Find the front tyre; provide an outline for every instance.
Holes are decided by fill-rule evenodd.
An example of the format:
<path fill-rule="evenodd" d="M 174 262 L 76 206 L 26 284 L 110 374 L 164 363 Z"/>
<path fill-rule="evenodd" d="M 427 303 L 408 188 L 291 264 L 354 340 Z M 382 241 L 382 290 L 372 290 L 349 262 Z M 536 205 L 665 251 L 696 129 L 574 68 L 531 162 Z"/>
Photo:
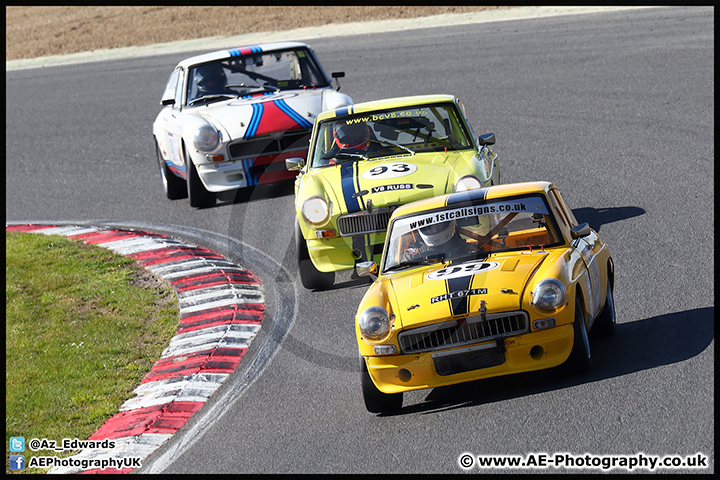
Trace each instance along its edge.
<path fill-rule="evenodd" d="M 187 177 L 187 192 L 190 205 L 195 208 L 205 208 L 214 206 L 216 202 L 216 197 L 214 193 L 208 191 L 203 184 L 200 178 L 196 167 L 186 152 L 184 152 Z"/>
<path fill-rule="evenodd" d="M 399 410 L 402 406 L 402 393 L 386 394 L 377 389 L 369 374 L 364 357 L 360 357 L 361 377 L 362 392 L 365 405 L 367 410 L 372 413 L 390 413 Z"/>
<path fill-rule="evenodd" d="M 302 284 L 306 289 L 313 290 L 325 290 L 330 288 L 334 284 L 335 278 L 335 272 L 322 272 L 316 269 L 309 255 L 307 243 L 302 234 L 299 224 L 296 223 L 295 232 L 296 243 L 298 255 L 298 266 Z"/>
<path fill-rule="evenodd" d="M 581 301 L 578 294 L 575 301 L 575 317 L 573 325 L 574 337 L 574 341 L 572 350 L 568 360 L 568 365 L 573 372 L 578 373 L 582 373 L 588 371 L 592 364 L 592 358 L 587 327 Z"/>
<path fill-rule="evenodd" d="M 596 320 L 593 329 L 593 333 L 599 336 L 610 336 L 614 335 L 616 328 L 616 319 L 613 292 L 613 285 L 608 276 L 606 299 L 605 305 L 602 311 Z"/>
<path fill-rule="evenodd" d="M 186 182 L 172 173 L 169 169 L 160 151 L 159 145 L 155 141 L 156 151 L 156 156 L 159 163 L 160 172 L 163 185 L 163 189 L 165 194 L 168 199 L 173 200 L 185 198 L 188 196 L 188 192 Z"/>

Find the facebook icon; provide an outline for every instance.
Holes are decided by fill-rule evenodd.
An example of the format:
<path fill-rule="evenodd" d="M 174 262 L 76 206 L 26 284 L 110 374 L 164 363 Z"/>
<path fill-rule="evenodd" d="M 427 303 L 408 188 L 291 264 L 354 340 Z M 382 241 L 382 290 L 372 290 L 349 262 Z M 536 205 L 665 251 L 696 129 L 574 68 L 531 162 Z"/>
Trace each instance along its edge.
<path fill-rule="evenodd" d="M 24 455 L 10 455 L 10 469 L 13 470 L 24 470 L 25 466 L 25 459 Z"/>

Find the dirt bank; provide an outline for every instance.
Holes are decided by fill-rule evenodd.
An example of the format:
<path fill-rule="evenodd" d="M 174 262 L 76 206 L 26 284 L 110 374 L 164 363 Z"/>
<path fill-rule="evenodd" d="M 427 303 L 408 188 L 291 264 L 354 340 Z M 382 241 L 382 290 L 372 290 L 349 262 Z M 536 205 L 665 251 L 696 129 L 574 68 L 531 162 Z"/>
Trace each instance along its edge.
<path fill-rule="evenodd" d="M 500 7 L 476 6 L 351 6 L 347 7 L 333 6 L 262 7 L 238 6 L 231 7 L 163 6 L 92 6 L 88 7 L 52 6 L 7 6 L 6 11 L 6 61 L 121 47 L 127 47 L 219 36 L 230 36 L 260 32 L 279 31 L 304 27 L 378 20 L 408 18 L 434 15 L 483 11 Z"/>

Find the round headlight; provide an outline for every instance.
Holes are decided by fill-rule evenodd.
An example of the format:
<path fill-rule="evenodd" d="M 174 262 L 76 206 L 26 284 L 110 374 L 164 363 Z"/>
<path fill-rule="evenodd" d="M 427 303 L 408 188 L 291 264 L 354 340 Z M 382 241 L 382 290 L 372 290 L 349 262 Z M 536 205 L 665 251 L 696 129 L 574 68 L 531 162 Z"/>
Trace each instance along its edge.
<path fill-rule="evenodd" d="M 458 181 L 455 186 L 455 191 L 459 192 L 467 190 L 480 188 L 482 185 L 480 181 L 476 177 L 472 176 L 465 176 Z"/>
<path fill-rule="evenodd" d="M 217 148 L 220 140 L 220 134 L 215 128 L 209 125 L 204 125 L 197 130 L 194 136 L 194 144 L 198 151 L 209 152 Z"/>
<path fill-rule="evenodd" d="M 301 210 L 304 217 L 309 223 L 316 224 L 323 224 L 329 217 L 329 207 L 327 202 L 322 196 L 315 196 L 306 200 L 303 204 Z"/>
<path fill-rule="evenodd" d="M 359 329 L 364 336 L 371 340 L 379 340 L 386 336 L 389 330 L 389 319 L 387 311 L 382 307 L 376 305 L 365 310 L 360 316 L 358 321 Z"/>
<path fill-rule="evenodd" d="M 562 283 L 555 279 L 547 279 L 540 282 L 533 291 L 533 302 L 536 307 L 545 310 L 553 310 L 565 304 L 566 298 L 566 288 Z"/>

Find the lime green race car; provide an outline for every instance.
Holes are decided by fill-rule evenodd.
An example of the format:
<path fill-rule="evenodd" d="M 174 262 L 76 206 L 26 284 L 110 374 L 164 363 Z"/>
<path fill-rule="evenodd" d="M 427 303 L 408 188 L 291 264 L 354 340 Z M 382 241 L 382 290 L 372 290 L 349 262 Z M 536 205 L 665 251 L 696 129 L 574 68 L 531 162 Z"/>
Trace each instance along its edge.
<path fill-rule="evenodd" d="M 485 187 L 499 183 L 497 156 L 488 146 L 495 143 L 495 133 L 475 137 L 465 116 L 463 104 L 452 95 L 426 95 L 381 100 L 356 104 L 323 112 L 316 118 L 307 158 L 286 158 L 286 169 L 299 172 L 295 182 L 296 238 L 300 276 L 304 287 L 310 289 L 324 289 L 333 285 L 336 271 L 353 269 L 359 261 L 380 261 L 389 218 L 394 209 L 402 204 L 443 194 Z"/>

